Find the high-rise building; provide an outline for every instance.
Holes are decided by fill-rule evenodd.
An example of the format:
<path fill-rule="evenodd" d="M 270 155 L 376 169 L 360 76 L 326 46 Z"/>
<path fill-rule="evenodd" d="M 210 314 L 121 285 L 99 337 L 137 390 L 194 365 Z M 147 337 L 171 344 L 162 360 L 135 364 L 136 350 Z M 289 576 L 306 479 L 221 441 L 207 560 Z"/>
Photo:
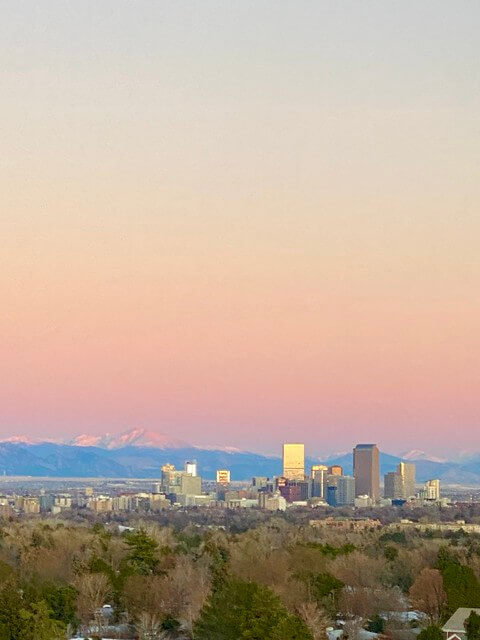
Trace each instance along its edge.
<path fill-rule="evenodd" d="M 355 479 L 351 476 L 346 476 L 342 475 L 337 477 L 337 487 L 336 500 L 338 506 L 347 505 L 354 505 L 355 499 Z"/>
<path fill-rule="evenodd" d="M 414 463 L 400 462 L 397 468 L 397 473 L 401 476 L 402 482 L 403 494 L 403 498 L 407 499 L 415 495 L 416 491 L 416 468 Z"/>
<path fill-rule="evenodd" d="M 224 469 L 220 469 L 216 471 L 216 480 L 217 484 L 226 485 L 230 484 L 231 477 L 230 474 L 230 470 Z"/>
<path fill-rule="evenodd" d="M 328 473 L 331 475 L 342 476 L 343 474 L 343 469 L 341 465 L 332 465 L 328 467 Z"/>
<path fill-rule="evenodd" d="M 283 476 L 291 480 L 304 480 L 305 474 L 305 465 L 304 444 L 296 443 L 288 443 L 283 445 Z"/>
<path fill-rule="evenodd" d="M 328 467 L 325 465 L 314 465 L 311 467 L 312 487 L 312 497 L 325 498 L 326 496 L 326 482 Z"/>
<path fill-rule="evenodd" d="M 406 463 L 402 462 L 398 464 L 396 471 L 385 474 L 384 479 L 384 494 L 385 498 L 406 500 L 415 495 L 415 465 L 412 463 Z"/>
<path fill-rule="evenodd" d="M 389 472 L 384 475 L 384 497 L 391 499 L 403 499 L 403 488 L 402 479 L 400 475 L 396 472 Z"/>
<path fill-rule="evenodd" d="M 165 492 L 167 488 L 173 482 L 173 478 L 176 472 L 174 464 L 166 463 L 161 468 L 161 482 L 162 488 Z"/>
<path fill-rule="evenodd" d="M 440 479 L 431 479 L 426 482 L 424 487 L 426 498 L 430 500 L 440 500 Z"/>
<path fill-rule="evenodd" d="M 376 444 L 358 444 L 353 451 L 353 460 L 355 483 L 355 490 L 356 496 L 368 495 L 374 502 L 378 500 L 380 496 L 380 478 L 379 451 Z"/>
<path fill-rule="evenodd" d="M 256 490 L 258 491 L 267 489 L 269 482 L 269 481 L 268 477 L 256 476 L 255 475 L 252 479 L 252 487 Z"/>
<path fill-rule="evenodd" d="M 185 463 L 184 470 L 185 468 L 185 473 L 189 474 L 193 476 L 197 476 L 198 475 L 197 462 L 196 460 L 192 460 L 190 461 L 186 461 Z"/>
<path fill-rule="evenodd" d="M 200 495 L 202 492 L 202 481 L 201 477 L 185 473 L 181 473 L 181 481 L 179 493 L 183 495 Z"/>
<path fill-rule="evenodd" d="M 331 485 L 327 487 L 326 496 L 327 505 L 335 507 L 338 505 L 338 497 L 337 499 L 338 487 L 335 485 Z"/>

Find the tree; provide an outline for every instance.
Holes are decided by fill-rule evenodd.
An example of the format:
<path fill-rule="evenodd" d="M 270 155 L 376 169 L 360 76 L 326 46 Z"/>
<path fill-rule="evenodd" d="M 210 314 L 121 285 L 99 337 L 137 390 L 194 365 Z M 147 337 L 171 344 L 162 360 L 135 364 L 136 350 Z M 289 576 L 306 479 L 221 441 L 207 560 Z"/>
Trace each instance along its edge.
<path fill-rule="evenodd" d="M 24 605 L 18 586 L 14 580 L 8 580 L 2 587 L 0 591 L 0 638 L 3 640 L 18 640 L 22 631 L 23 623 L 19 615 Z"/>
<path fill-rule="evenodd" d="M 46 603 L 51 612 L 53 618 L 62 622 L 67 625 L 75 625 L 77 621 L 76 616 L 76 606 L 77 592 L 74 587 L 67 585 L 59 585 L 52 582 L 43 586 L 40 592 L 42 598 Z"/>
<path fill-rule="evenodd" d="M 143 530 L 128 534 L 125 540 L 130 550 L 126 560 L 133 571 L 142 575 L 149 575 L 155 573 L 158 566 L 158 560 L 157 555 L 158 543 Z"/>
<path fill-rule="evenodd" d="M 350 617 L 345 623 L 344 628 L 344 632 L 347 640 L 357 640 L 359 634 L 363 627 L 363 619 L 360 617 Z"/>
<path fill-rule="evenodd" d="M 480 616 L 475 611 L 471 611 L 471 612 L 464 624 L 468 640 L 480 640 Z"/>
<path fill-rule="evenodd" d="M 410 589 L 409 593 L 411 601 L 414 607 L 425 613 L 429 618 L 431 624 L 438 622 L 440 618 L 447 601 L 447 597 L 445 592 L 442 574 L 436 569 L 424 568 L 417 577 Z"/>
<path fill-rule="evenodd" d="M 162 630 L 162 622 L 158 617 L 153 614 L 144 612 L 140 616 L 136 625 L 136 629 L 139 635 L 139 640 L 161 640 L 167 637 L 166 633 Z"/>
<path fill-rule="evenodd" d="M 345 587 L 342 591 L 339 601 L 339 609 L 342 614 L 350 618 L 369 618 L 376 612 L 377 606 L 374 589 L 363 587 Z"/>
<path fill-rule="evenodd" d="M 418 636 L 418 640 L 444 640 L 444 635 L 442 631 L 438 625 L 430 625 L 422 630 Z"/>
<path fill-rule="evenodd" d="M 93 574 L 84 574 L 78 577 L 75 583 L 78 593 L 78 598 L 77 603 L 79 616 L 83 622 L 88 623 L 95 615 L 99 609 L 105 602 L 111 591 L 108 579 L 104 574 L 98 573 Z"/>
<path fill-rule="evenodd" d="M 332 613 L 336 611 L 338 598 L 344 585 L 342 581 L 339 580 L 329 573 L 313 573 L 309 571 L 301 571 L 294 576 L 298 579 L 302 581 L 307 585 L 310 596 L 319 606 L 328 606 L 329 610 L 332 608 Z"/>
<path fill-rule="evenodd" d="M 441 570 L 444 584 L 444 588 L 447 598 L 448 612 L 453 613 L 458 607 L 466 607 L 475 608 L 480 607 L 480 584 L 471 568 L 456 561 L 447 561 Z"/>
<path fill-rule="evenodd" d="M 298 613 L 307 626 L 313 636 L 313 640 L 326 640 L 327 636 L 326 629 L 330 626 L 331 622 L 330 619 L 325 610 L 317 606 L 316 602 L 307 602 L 298 607 Z"/>
<path fill-rule="evenodd" d="M 307 628 L 298 617 L 289 615 L 278 598 L 271 590 L 254 583 L 250 583 L 237 580 L 231 580 L 224 583 L 222 587 L 214 591 L 209 601 L 202 611 L 201 617 L 194 626 L 194 633 L 196 640 L 238 640 L 243 638 L 251 640 L 283 640 L 287 637 L 302 640 L 313 640 Z M 286 636 L 287 631 L 294 635 Z"/>
<path fill-rule="evenodd" d="M 276 626 L 272 631 L 270 638 L 273 640 L 312 640 L 312 636 L 306 624 L 298 617 L 294 615 L 288 615 L 280 620 Z"/>
<path fill-rule="evenodd" d="M 374 633 L 381 634 L 385 631 L 385 619 L 377 613 L 369 620 L 367 626 L 367 630 Z"/>
<path fill-rule="evenodd" d="M 22 622 L 22 630 L 17 640 L 66 640 L 66 631 L 65 627 L 61 622 L 54 620 L 50 617 L 50 611 L 45 602 L 42 601 L 32 604 L 28 609 L 20 609 L 19 616 Z"/>
<path fill-rule="evenodd" d="M 399 554 L 398 549 L 392 546 L 386 546 L 384 550 L 384 554 L 385 558 L 389 561 L 393 561 L 397 558 Z"/>

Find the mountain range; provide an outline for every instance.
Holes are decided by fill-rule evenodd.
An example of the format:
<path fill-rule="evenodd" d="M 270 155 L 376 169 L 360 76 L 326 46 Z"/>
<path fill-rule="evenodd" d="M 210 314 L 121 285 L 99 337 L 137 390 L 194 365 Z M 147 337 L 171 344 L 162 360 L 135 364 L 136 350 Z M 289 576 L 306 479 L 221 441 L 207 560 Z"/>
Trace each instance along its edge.
<path fill-rule="evenodd" d="M 28 476 L 158 478 L 162 464 L 171 463 L 182 469 L 186 460 L 197 459 L 200 476 L 213 480 L 217 468 L 227 468 L 231 470 L 232 480 L 244 480 L 256 475 L 269 476 L 280 475 L 282 468 L 281 458 L 243 451 L 230 447 L 197 447 L 181 440 L 141 428 L 137 428 L 118 434 L 107 434 L 96 436 L 83 434 L 61 442 L 16 436 L 0 441 L 0 474 Z M 443 483 L 475 485 L 480 484 L 480 454 L 461 461 L 450 461 L 430 455 L 417 449 L 398 456 L 380 452 L 381 475 L 393 470 L 401 460 L 415 462 L 418 482 L 438 477 Z M 354 473 L 351 451 L 323 459 L 307 457 L 305 462 L 307 470 L 314 463 L 341 464 L 346 474 Z"/>

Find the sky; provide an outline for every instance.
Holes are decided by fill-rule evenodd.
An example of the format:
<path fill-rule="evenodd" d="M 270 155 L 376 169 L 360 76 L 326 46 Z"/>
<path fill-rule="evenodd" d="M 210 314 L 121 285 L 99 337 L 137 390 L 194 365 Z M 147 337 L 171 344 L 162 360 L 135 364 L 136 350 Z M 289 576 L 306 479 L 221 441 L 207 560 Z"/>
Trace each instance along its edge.
<path fill-rule="evenodd" d="M 226 445 L 279 454 L 282 441 L 303 441 L 310 454 L 348 449 L 357 442 L 377 442 L 385 451 L 400 452 L 416 447 L 441 455 L 480 449 L 480 4 L 475 0 L 362 1 L 250 0 L 211 1 L 2 0 L 0 12 L 0 438 L 20 434 L 57 438 L 146 427 L 200 445 Z"/>

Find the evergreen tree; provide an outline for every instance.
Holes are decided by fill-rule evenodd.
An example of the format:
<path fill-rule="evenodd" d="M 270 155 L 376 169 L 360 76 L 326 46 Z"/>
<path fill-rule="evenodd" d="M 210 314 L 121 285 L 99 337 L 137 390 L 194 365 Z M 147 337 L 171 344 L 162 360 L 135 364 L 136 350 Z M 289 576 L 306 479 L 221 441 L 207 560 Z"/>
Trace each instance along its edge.
<path fill-rule="evenodd" d="M 418 640 L 444 640 L 444 635 L 441 629 L 436 625 L 430 625 L 421 631 L 418 636 Z"/>
<path fill-rule="evenodd" d="M 61 623 L 55 620 L 50 617 L 50 611 L 44 601 L 32 604 L 29 608 L 20 610 L 19 615 L 21 622 L 21 631 L 17 640 L 65 640 L 66 636 L 65 626 Z"/>
<path fill-rule="evenodd" d="M 76 615 L 76 606 L 77 592 L 71 585 L 59 585 L 51 582 L 44 585 L 41 591 L 41 598 L 46 604 L 51 612 L 51 617 L 56 620 L 60 621 L 67 625 L 69 624 L 75 626 L 77 622 Z"/>
<path fill-rule="evenodd" d="M 441 571 L 443 579 L 445 592 L 447 596 L 447 608 L 449 613 L 453 613 L 458 607 L 466 607 L 475 608 L 480 607 L 480 583 L 475 575 L 474 571 L 469 567 L 460 563 L 444 546 L 439 550 L 436 567 Z"/>
<path fill-rule="evenodd" d="M 295 616 L 290 616 L 279 600 L 270 589 L 251 583 L 235 580 L 231 580 L 226 582 L 212 594 L 209 602 L 204 608 L 200 618 L 195 626 L 195 640 L 287 640 L 312 640 L 310 633 L 303 623 Z"/>
<path fill-rule="evenodd" d="M 281 620 L 272 631 L 271 640 L 312 640 L 312 636 L 308 628 L 302 620 L 296 616 L 290 615 Z"/>
<path fill-rule="evenodd" d="M 23 600 L 17 583 L 13 580 L 9 580 L 4 584 L 0 590 L 0 636 L 1 640 L 20 640 L 23 627 L 23 623 L 20 617 L 19 613 L 23 606 Z"/>
<path fill-rule="evenodd" d="M 126 536 L 126 543 L 130 549 L 127 559 L 130 568 L 136 573 L 143 575 L 150 575 L 156 572 L 158 561 L 157 555 L 158 543 L 143 530 L 132 533 Z"/>
<path fill-rule="evenodd" d="M 475 611 L 471 611 L 471 612 L 465 623 L 465 628 L 468 640 L 480 640 L 480 616 Z"/>

